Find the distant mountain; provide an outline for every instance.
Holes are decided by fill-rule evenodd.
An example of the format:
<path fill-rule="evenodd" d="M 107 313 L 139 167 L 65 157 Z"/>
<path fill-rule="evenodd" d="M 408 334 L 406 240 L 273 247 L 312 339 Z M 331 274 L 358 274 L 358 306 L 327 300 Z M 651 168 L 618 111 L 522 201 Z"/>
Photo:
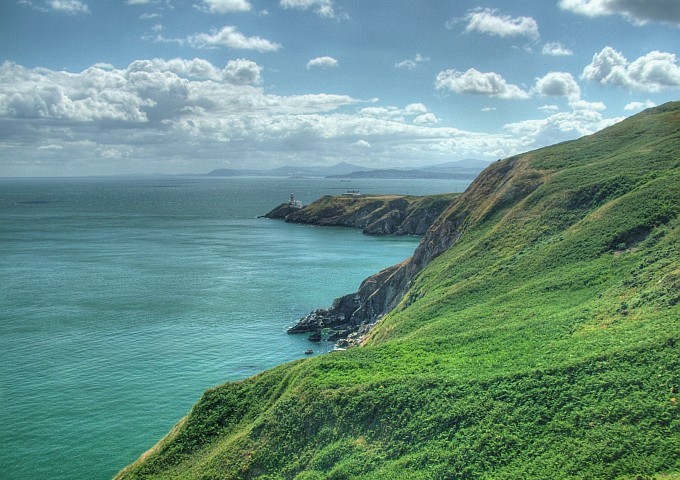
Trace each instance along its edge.
<path fill-rule="evenodd" d="M 422 169 L 427 170 L 449 170 L 472 169 L 476 169 L 480 171 L 484 169 L 489 166 L 491 162 L 483 160 L 477 159 L 464 159 L 459 161 L 454 161 L 448 162 L 422 167 Z"/>
<path fill-rule="evenodd" d="M 355 179 L 370 178 L 389 179 L 473 179 L 478 175 L 481 170 L 459 170 L 454 172 L 450 171 L 444 171 L 416 169 L 408 170 L 387 169 L 383 170 L 374 170 L 358 171 L 343 175 L 331 175 L 326 178 Z"/>
<path fill-rule="evenodd" d="M 304 166 L 284 166 L 273 169 L 264 170 L 248 169 L 217 169 L 205 174 L 208 176 L 227 177 L 246 176 L 263 176 L 286 177 L 324 177 L 336 175 L 341 175 L 367 170 L 367 168 L 345 162 L 343 162 L 327 167 L 312 166 L 308 167 Z"/>
<path fill-rule="evenodd" d="M 364 169 L 343 174 L 329 175 L 329 178 L 352 178 L 356 179 L 363 178 L 411 179 L 472 179 L 476 178 L 478 174 L 491 164 L 490 162 L 474 159 L 466 159 L 461 161 L 449 162 L 417 168 L 405 169 Z"/>

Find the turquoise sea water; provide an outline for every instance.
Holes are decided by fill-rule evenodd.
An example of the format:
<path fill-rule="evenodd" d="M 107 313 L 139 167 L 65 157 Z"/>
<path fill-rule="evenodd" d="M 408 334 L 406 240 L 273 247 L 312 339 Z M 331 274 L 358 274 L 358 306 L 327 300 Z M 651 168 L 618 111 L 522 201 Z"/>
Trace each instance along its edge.
<path fill-rule="evenodd" d="M 290 191 L 306 204 L 325 194 L 337 194 L 350 188 L 372 193 L 424 194 L 462 191 L 468 183 L 442 180 L 358 180 L 347 183 L 329 179 L 137 177 L 133 178 L 0 179 L 0 479 L 106 479 L 147 450 L 185 414 L 206 388 L 228 381 L 245 378 L 275 365 L 302 357 L 310 346 L 317 355 L 328 351 L 331 345 L 309 343 L 304 336 L 288 336 L 285 329 L 312 309 L 328 306 L 335 297 L 354 291 L 365 277 L 410 256 L 417 244 L 417 238 L 367 237 L 350 228 L 319 228 L 257 218 L 288 198 Z"/>

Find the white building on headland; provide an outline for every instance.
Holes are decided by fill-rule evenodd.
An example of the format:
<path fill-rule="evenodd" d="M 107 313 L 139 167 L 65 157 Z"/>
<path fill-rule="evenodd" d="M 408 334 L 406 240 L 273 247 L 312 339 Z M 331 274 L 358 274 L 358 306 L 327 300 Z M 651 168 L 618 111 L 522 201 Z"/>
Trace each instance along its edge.
<path fill-rule="evenodd" d="M 288 203 L 289 206 L 291 207 L 300 209 L 303 208 L 303 205 L 301 201 L 295 199 L 294 193 L 291 193 L 290 195 L 290 199 Z"/>

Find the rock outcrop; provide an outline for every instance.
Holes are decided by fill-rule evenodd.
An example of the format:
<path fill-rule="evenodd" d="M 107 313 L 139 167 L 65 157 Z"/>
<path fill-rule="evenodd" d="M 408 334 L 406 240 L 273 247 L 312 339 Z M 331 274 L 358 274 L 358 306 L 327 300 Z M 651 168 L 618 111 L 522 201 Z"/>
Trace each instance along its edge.
<path fill-rule="evenodd" d="M 450 200 L 448 205 L 429 227 L 412 257 L 401 263 L 388 268 L 364 280 L 357 292 L 337 298 L 328 309 L 318 309 L 299 320 L 297 324 L 289 329 L 288 333 L 314 332 L 329 331 L 329 339 L 336 339 L 339 347 L 357 346 L 376 322 L 403 302 L 404 307 L 416 299 L 405 298 L 413 279 L 434 259 L 458 242 L 467 227 L 527 196 L 540 185 L 541 177 L 531 170 L 518 165 L 519 157 L 514 157 L 496 163 L 485 170 L 470 186 L 465 193 Z"/>
<path fill-rule="evenodd" d="M 344 226 L 362 229 L 363 233 L 369 235 L 424 235 L 430 226 L 458 194 L 445 194 L 426 196 L 373 195 L 342 196 L 326 196 L 302 208 L 293 208 L 287 203 L 280 205 L 265 215 L 266 218 L 283 219 L 287 222 L 323 226 Z"/>

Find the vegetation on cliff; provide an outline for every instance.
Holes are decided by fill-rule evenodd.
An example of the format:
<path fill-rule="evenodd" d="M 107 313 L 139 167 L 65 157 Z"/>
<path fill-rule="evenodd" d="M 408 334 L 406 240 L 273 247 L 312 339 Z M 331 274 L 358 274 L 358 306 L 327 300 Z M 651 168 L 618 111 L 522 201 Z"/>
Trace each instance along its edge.
<path fill-rule="evenodd" d="M 292 208 L 286 202 L 268 213 L 264 217 L 283 219 L 288 222 L 326 226 L 344 226 L 362 229 L 363 233 L 370 235 L 423 235 L 430 226 L 459 194 L 448 194 L 421 196 L 391 195 L 351 195 L 325 196 L 300 209 Z"/>
<path fill-rule="evenodd" d="M 680 262 L 680 101 L 643 112 L 592 136 L 496 162 L 432 224 L 413 257 L 374 286 L 399 297 L 373 303 L 366 299 L 366 309 L 384 317 L 369 334 L 363 347 L 286 364 L 240 382 L 226 384 L 206 392 L 189 414 L 154 448 L 120 474 L 120 478 L 415 479 L 532 478 L 595 479 L 676 478 L 680 470 Z"/>

